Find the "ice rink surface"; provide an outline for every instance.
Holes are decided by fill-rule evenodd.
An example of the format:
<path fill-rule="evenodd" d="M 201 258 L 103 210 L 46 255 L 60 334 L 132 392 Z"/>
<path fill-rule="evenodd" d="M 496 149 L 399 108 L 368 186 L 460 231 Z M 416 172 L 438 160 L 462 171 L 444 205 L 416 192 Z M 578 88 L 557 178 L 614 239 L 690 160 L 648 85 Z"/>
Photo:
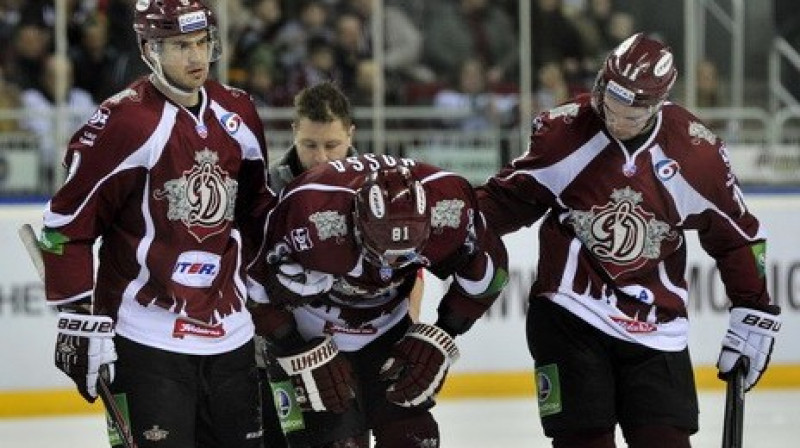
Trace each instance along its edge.
<path fill-rule="evenodd" d="M 531 399 L 444 400 L 434 410 L 440 424 L 443 448 L 530 448 L 550 446 L 539 425 L 535 401 Z M 105 424 L 100 414 L 85 416 L 25 419 L 0 419 L 0 448 L 108 448 L 104 438 Z M 748 448 L 784 448 L 800 446 L 800 390 L 768 390 L 748 393 L 746 403 L 744 446 Z M 700 396 L 700 431 L 691 439 L 694 448 L 718 448 L 721 444 L 722 420 L 724 405 L 723 392 L 702 392 Z M 618 447 L 625 447 L 618 433 Z"/>

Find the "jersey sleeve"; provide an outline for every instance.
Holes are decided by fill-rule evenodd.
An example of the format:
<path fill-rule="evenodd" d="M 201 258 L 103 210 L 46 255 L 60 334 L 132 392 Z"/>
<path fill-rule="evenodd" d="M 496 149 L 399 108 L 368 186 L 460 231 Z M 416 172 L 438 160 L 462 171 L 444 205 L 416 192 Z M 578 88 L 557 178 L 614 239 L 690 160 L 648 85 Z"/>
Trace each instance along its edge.
<path fill-rule="evenodd" d="M 453 280 L 441 301 L 438 309 L 440 322 L 457 333 L 462 333 L 492 305 L 508 281 L 508 259 L 506 249 L 498 234 L 489 227 L 479 212 L 477 200 L 471 187 L 464 178 L 448 182 L 451 186 L 434 186 L 429 190 L 448 191 L 452 188 L 452 194 L 444 196 L 432 204 L 432 234 L 431 239 L 432 249 L 439 252 L 436 256 L 436 260 L 429 269 L 433 273 L 441 278 L 451 275 Z M 457 221 L 453 217 L 456 211 L 454 205 L 460 202 L 464 204 Z"/>
<path fill-rule="evenodd" d="M 717 139 L 715 144 L 705 144 L 693 152 L 693 159 L 682 164 L 687 180 L 707 203 L 694 214 L 688 216 L 685 223 L 687 227 L 697 229 L 701 246 L 715 260 L 728 296 L 734 306 L 745 306 L 760 309 L 769 309 L 770 299 L 767 289 L 765 270 L 766 242 L 766 233 L 758 220 L 747 207 L 739 184 L 732 170 L 726 146 Z M 688 198 L 684 198 L 688 202 L 692 201 Z"/>
<path fill-rule="evenodd" d="M 556 143 L 567 139 L 566 130 L 560 119 L 561 115 L 555 110 L 541 113 L 534 121 L 527 152 L 504 167 L 484 184 L 476 188 L 476 194 L 481 212 L 484 214 L 489 227 L 500 235 L 504 235 L 525 226 L 531 225 L 540 219 L 552 205 L 554 196 L 537 178 L 537 170 L 555 162 L 559 156 L 556 148 L 566 146 Z M 577 110 L 578 105 L 573 103 L 561 108 L 571 107 Z"/>
<path fill-rule="evenodd" d="M 135 117 L 125 111 L 134 109 L 121 107 L 111 108 L 101 106 L 87 124 L 77 131 L 70 140 L 64 162 L 68 170 L 66 181 L 50 200 L 44 213 L 41 242 L 46 274 L 45 289 L 48 302 L 54 305 L 69 303 L 90 295 L 94 286 L 94 265 L 93 246 L 96 239 L 113 224 L 120 211 L 129 204 L 135 188 L 140 188 L 142 182 L 136 182 L 136 178 L 144 176 L 147 160 L 137 160 L 134 149 L 144 144 L 147 136 L 141 129 L 150 129 L 150 117 L 143 114 Z M 130 120 L 136 120 L 139 125 L 134 127 L 127 124 Z"/>

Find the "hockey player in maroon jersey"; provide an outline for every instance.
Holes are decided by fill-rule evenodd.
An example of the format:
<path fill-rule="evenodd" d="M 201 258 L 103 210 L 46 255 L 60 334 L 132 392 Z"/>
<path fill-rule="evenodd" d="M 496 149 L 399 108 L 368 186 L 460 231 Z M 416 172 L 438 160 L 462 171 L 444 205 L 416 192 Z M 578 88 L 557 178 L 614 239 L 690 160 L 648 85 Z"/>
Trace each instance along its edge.
<path fill-rule="evenodd" d="M 357 152 L 351 143 L 356 130 L 351 111 L 350 101 L 336 85 L 330 82 L 323 82 L 304 89 L 294 97 L 294 119 L 292 123 L 293 145 L 269 168 L 269 185 L 274 192 L 279 192 L 293 179 L 307 170 L 330 161 L 356 156 Z M 262 414 L 265 430 L 264 443 L 271 448 L 287 447 L 287 441 L 281 428 L 271 383 L 278 383 L 275 388 L 280 391 L 280 384 L 287 377 L 274 358 L 265 359 L 264 338 L 256 337 L 256 358 L 262 383 Z M 424 285 L 421 268 L 418 272 L 417 281 L 409 294 L 409 313 L 413 321 L 418 321 Z M 267 374 L 267 367 L 273 368 L 272 381 Z"/>
<path fill-rule="evenodd" d="M 698 430 L 697 398 L 687 343 L 689 324 L 687 313 L 686 246 L 684 230 L 696 230 L 705 251 L 715 259 L 731 303 L 729 328 L 723 340 L 718 366 L 721 375 L 727 374 L 742 354 L 750 359 L 746 388 L 753 387 L 767 366 L 780 321 L 779 308 L 771 303 L 764 276 L 765 237 L 763 228 L 746 207 L 724 143 L 687 110 L 666 100 L 678 74 L 669 47 L 642 34 L 633 35 L 610 53 L 598 74 L 592 95 L 584 95 L 536 117 L 528 151 L 478 189 L 477 195 L 490 227 L 504 234 L 543 219 L 539 234 L 540 250 L 537 279 L 532 288 L 527 323 L 528 344 L 536 365 L 540 417 L 546 434 L 553 439 L 553 447 L 613 448 L 615 427 L 619 423 L 629 447 L 689 447 L 689 436 Z"/>
<path fill-rule="evenodd" d="M 87 124 L 71 138 L 65 160 L 70 172 L 65 183 L 46 206 L 42 239 L 48 303 L 60 308 L 56 365 L 74 380 L 85 399 L 95 401 L 99 366 L 108 366 L 112 388 L 126 412 L 137 447 L 261 447 L 262 441 L 258 386 L 254 357 L 252 318 L 245 305 L 248 294 L 244 242 L 260 248 L 266 211 L 273 199 L 267 187 L 264 130 L 248 94 L 208 80 L 210 62 L 219 57 L 220 49 L 213 12 L 199 0 L 136 1 L 134 28 L 139 38 L 142 56 L 153 72 L 104 102 Z M 92 245 L 99 240 L 99 261 L 95 278 Z"/>
<path fill-rule="evenodd" d="M 282 191 L 279 202 L 268 216 L 264 260 L 270 266 L 265 295 L 252 297 L 260 304 L 252 310 L 258 331 L 291 379 L 277 395 L 291 446 L 368 447 L 370 430 L 381 447 L 439 447 L 438 427 L 429 411 L 452 363 L 459 357 L 455 337 L 467 331 L 497 297 L 507 280 L 507 256 L 501 240 L 485 226 L 470 185 L 463 177 L 408 159 L 368 154 L 322 165 L 299 176 Z M 412 323 L 408 315 L 408 296 L 420 267 L 453 281 L 439 304 L 437 324 Z"/>

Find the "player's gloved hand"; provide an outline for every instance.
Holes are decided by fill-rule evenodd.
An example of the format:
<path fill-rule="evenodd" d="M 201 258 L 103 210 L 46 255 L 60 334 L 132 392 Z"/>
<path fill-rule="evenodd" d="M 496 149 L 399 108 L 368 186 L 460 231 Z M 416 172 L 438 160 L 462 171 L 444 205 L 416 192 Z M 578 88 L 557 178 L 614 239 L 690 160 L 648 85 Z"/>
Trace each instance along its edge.
<path fill-rule="evenodd" d="M 282 263 L 273 266 L 274 272 L 269 276 L 266 287 L 271 302 L 278 304 L 286 304 L 290 306 L 301 306 L 312 302 L 328 292 L 333 287 L 334 276 L 323 272 L 303 268 L 299 263 Z"/>
<path fill-rule="evenodd" d="M 380 374 L 382 380 L 391 382 L 387 389 L 386 394 L 388 400 L 401 406 L 410 407 L 431 404 L 443 385 L 447 373 L 450 367 L 459 358 L 459 351 L 452 337 L 442 329 L 434 325 L 417 323 L 411 326 L 404 337 L 394 345 L 391 355 L 383 365 Z"/>
<path fill-rule="evenodd" d="M 749 369 L 745 378 L 745 390 L 749 390 L 756 384 L 767 367 L 774 344 L 774 339 L 781 326 L 781 321 L 779 315 L 748 308 L 736 307 L 731 309 L 729 327 L 725 336 L 722 341 L 722 348 L 717 365 L 719 371 L 718 376 L 724 380 L 732 371 L 739 357 L 746 356 L 749 360 Z"/>
<path fill-rule="evenodd" d="M 97 382 L 101 366 L 106 365 L 108 374 L 107 381 L 112 382 L 114 377 L 114 363 L 117 357 L 113 340 L 114 333 L 114 325 L 112 319 L 107 316 L 60 312 L 58 318 L 58 331 L 55 349 L 55 365 L 75 382 L 80 393 L 90 403 L 95 401 L 97 397 Z"/>
<path fill-rule="evenodd" d="M 290 355 L 277 357 L 279 364 L 289 376 L 295 388 L 297 401 L 303 409 L 317 411 L 330 411 L 336 413 L 342 413 L 350 407 L 352 400 L 355 396 L 355 383 L 350 363 L 339 351 L 331 336 L 327 335 L 312 340 L 303 348 Z"/>

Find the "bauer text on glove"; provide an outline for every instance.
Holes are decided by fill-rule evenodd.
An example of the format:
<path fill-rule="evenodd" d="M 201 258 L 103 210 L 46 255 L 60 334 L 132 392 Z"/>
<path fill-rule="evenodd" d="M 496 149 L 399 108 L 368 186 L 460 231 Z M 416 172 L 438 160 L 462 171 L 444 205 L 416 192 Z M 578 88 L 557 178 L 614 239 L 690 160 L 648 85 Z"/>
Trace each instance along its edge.
<path fill-rule="evenodd" d="M 78 390 L 87 401 L 92 402 L 97 398 L 97 382 L 101 366 L 107 365 L 108 371 L 108 381 L 113 381 L 114 375 L 114 363 L 117 357 L 113 340 L 114 332 L 114 325 L 112 319 L 107 316 L 61 312 L 58 316 L 57 340 L 55 350 L 55 365 L 65 373 L 76 383 Z"/>
<path fill-rule="evenodd" d="M 740 307 L 731 308 L 729 328 L 722 342 L 722 348 L 717 365 L 720 377 L 723 378 L 731 373 L 738 359 L 742 356 L 746 356 L 749 361 L 749 369 L 745 378 L 745 390 L 750 390 L 758 381 L 768 365 L 773 347 L 775 337 L 781 326 L 780 316 L 757 310 Z"/>

